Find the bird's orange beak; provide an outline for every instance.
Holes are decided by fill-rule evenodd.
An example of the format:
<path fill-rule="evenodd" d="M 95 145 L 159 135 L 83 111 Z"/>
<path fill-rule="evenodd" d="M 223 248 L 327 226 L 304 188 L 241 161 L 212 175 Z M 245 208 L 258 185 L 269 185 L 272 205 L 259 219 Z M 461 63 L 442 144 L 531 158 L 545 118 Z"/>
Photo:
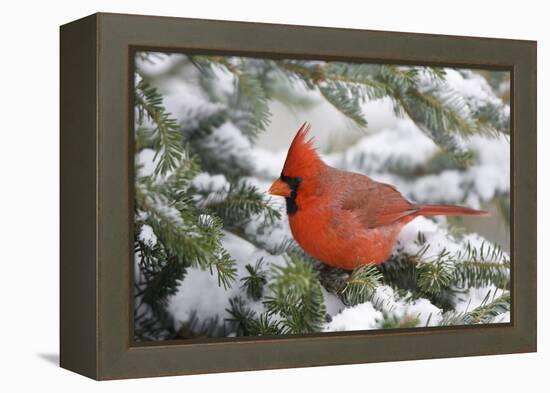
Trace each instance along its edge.
<path fill-rule="evenodd" d="M 292 191 L 288 184 L 280 179 L 277 179 L 271 186 L 268 192 L 272 195 L 282 196 L 286 197 L 290 197 Z"/>

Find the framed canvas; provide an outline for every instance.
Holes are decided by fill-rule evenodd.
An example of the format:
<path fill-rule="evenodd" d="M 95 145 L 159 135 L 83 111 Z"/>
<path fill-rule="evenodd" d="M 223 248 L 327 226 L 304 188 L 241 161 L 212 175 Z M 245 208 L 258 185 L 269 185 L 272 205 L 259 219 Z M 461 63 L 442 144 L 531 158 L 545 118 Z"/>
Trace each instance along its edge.
<path fill-rule="evenodd" d="M 526 352 L 536 351 L 536 42 L 527 41 L 99 13 L 61 26 L 61 213 L 60 366 L 98 380 Z"/>

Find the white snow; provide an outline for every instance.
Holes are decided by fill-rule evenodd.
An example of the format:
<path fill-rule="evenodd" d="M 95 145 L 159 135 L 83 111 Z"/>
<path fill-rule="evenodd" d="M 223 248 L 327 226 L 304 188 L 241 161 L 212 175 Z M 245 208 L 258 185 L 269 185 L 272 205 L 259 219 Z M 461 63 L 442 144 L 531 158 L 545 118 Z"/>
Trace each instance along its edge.
<path fill-rule="evenodd" d="M 510 313 L 509 311 L 499 315 L 493 319 L 492 323 L 509 323 L 510 321 Z"/>
<path fill-rule="evenodd" d="M 445 83 L 448 88 L 459 94 L 467 100 L 470 106 L 474 109 L 476 109 L 486 103 L 489 102 L 496 105 L 502 105 L 502 101 L 494 95 L 491 88 L 485 78 L 480 75 L 475 73 L 470 70 L 457 70 L 449 68 L 445 68 L 446 74 Z"/>
<path fill-rule="evenodd" d="M 425 260 L 437 256 L 444 248 L 452 253 L 460 249 L 460 244 L 450 237 L 446 229 L 439 226 L 433 221 L 424 217 L 418 217 L 404 227 L 399 236 L 396 248 L 400 253 L 404 253 L 410 255 L 415 255 L 425 246 L 417 243 L 418 234 L 422 233 L 430 247 L 424 255 Z"/>
<path fill-rule="evenodd" d="M 400 190 L 407 193 L 411 199 L 417 202 L 425 202 L 434 201 L 451 203 L 452 202 L 461 200 L 464 194 L 463 185 L 465 182 L 464 176 L 457 170 L 446 170 L 436 175 L 427 175 L 420 178 L 413 183 L 408 183 L 408 189 L 401 186 Z"/>
<path fill-rule="evenodd" d="M 251 157 L 254 163 L 254 172 L 258 177 L 271 178 L 274 180 L 279 177 L 283 167 L 287 152 L 283 151 L 273 152 L 258 146 L 254 146 L 251 152 Z"/>
<path fill-rule="evenodd" d="M 396 252 L 414 255 L 425 248 L 426 245 L 417 243 L 418 235 L 421 232 L 425 240 L 425 244 L 429 244 L 429 248 L 423 255 L 423 259 L 427 261 L 433 260 L 444 250 L 448 251 L 451 255 L 455 256 L 458 261 L 463 260 L 466 256 L 464 251 L 468 245 L 473 248 L 479 249 L 483 244 L 485 248 L 495 246 L 481 236 L 475 233 L 466 234 L 459 239 L 454 238 L 443 225 L 439 225 L 435 222 L 425 217 L 417 217 L 403 228 L 398 238 L 398 242 L 395 248 Z M 503 251 L 503 258 L 509 260 L 509 255 Z M 495 263 L 501 263 L 501 261 L 492 261 Z"/>
<path fill-rule="evenodd" d="M 419 321 L 417 326 L 434 326 L 438 324 L 441 319 L 442 310 L 434 305 L 426 299 L 421 299 L 411 300 L 406 297 L 400 299 L 391 287 L 383 285 L 376 288 L 372 301 L 377 309 L 383 308 L 385 310 L 389 311 L 390 315 L 395 317 L 399 320 L 406 317 L 415 318 Z"/>
<path fill-rule="evenodd" d="M 207 270 L 202 270 L 198 268 L 190 268 L 185 278 L 180 285 L 177 293 L 169 299 L 168 309 L 173 316 L 176 322 L 175 328 L 177 329 L 195 313 L 200 322 L 214 318 L 218 318 L 218 323 L 222 324 L 223 320 L 230 317 L 226 309 L 229 308 L 229 299 L 237 296 L 246 297 L 241 288 L 241 279 L 247 275 L 245 265 L 249 264 L 253 266 L 259 258 L 264 258 L 268 270 L 270 264 L 281 264 L 286 263 L 282 256 L 274 256 L 263 250 L 257 248 L 249 242 L 229 232 L 224 232 L 222 243 L 224 247 L 236 261 L 237 277 L 231 287 L 226 290 L 218 285 L 216 273 L 212 274 Z M 257 312 L 263 312 L 263 305 L 259 302 L 247 301 L 247 305 Z"/>
<path fill-rule="evenodd" d="M 147 148 L 140 151 L 136 158 L 137 164 L 140 166 L 138 176 L 150 176 L 153 174 L 158 162 L 158 156 L 155 160 L 155 151 Z"/>
<path fill-rule="evenodd" d="M 192 179 L 191 183 L 193 187 L 200 191 L 219 192 L 227 190 L 229 186 L 228 182 L 223 174 L 211 175 L 209 173 L 203 172 L 198 175 Z"/>
<path fill-rule="evenodd" d="M 225 200 L 228 194 L 231 185 L 223 174 L 212 175 L 206 172 L 202 172 L 191 180 L 191 184 L 198 192 L 205 193 L 208 195 L 200 194 L 194 194 L 193 198 L 198 207 L 205 207 L 213 203 L 219 203 Z"/>
<path fill-rule="evenodd" d="M 148 80 L 163 96 L 163 104 L 167 112 L 171 114 L 182 126 L 184 130 L 188 128 L 193 128 L 197 126 L 195 119 L 209 115 L 225 108 L 224 99 L 219 102 L 212 102 L 199 83 L 200 73 L 196 67 L 191 64 L 187 56 L 182 54 L 170 54 L 150 52 L 149 61 L 137 60 L 136 64 L 140 71 Z M 218 70 L 214 70 L 218 81 L 212 85 L 218 87 L 221 92 L 230 93 L 233 84 Z"/>
<path fill-rule="evenodd" d="M 450 169 L 434 174 L 419 175 L 412 179 L 384 171 L 388 164 L 397 163 L 401 166 L 413 169 L 428 162 L 440 149 L 409 120 L 399 120 L 395 129 L 384 129 L 376 133 L 364 136 L 358 143 L 341 153 L 333 153 L 322 157 L 326 162 L 341 169 L 364 173 L 376 180 L 393 184 L 409 199 L 418 203 L 456 203 L 461 201 L 473 208 L 478 208 L 482 202 L 491 200 L 495 195 L 510 192 L 510 144 L 507 136 L 490 137 L 475 136 L 465 142 L 466 146 L 479 157 L 479 162 L 466 170 Z"/>
<path fill-rule="evenodd" d="M 293 239 L 290 230 L 287 217 L 285 212 L 282 211 L 281 220 L 276 222 L 271 225 L 265 225 L 265 218 L 259 215 L 252 217 L 245 227 L 245 234 L 253 238 L 266 249 L 273 250 L 285 243 Z"/>
<path fill-rule="evenodd" d="M 375 133 L 363 137 L 358 142 L 342 153 L 333 153 L 323 157 L 327 163 L 342 169 L 351 169 L 366 173 L 379 172 L 389 163 L 398 159 L 405 165 L 413 167 L 422 163 L 438 151 L 438 147 L 408 118 L 398 118 L 394 127 L 390 128 L 385 128 Z"/>
<path fill-rule="evenodd" d="M 153 231 L 153 229 L 148 225 L 143 224 L 145 225 L 142 225 L 140 233 L 139 232 L 139 237 L 141 241 L 148 243 L 151 245 L 153 245 L 157 243 L 157 238 Z"/>
<path fill-rule="evenodd" d="M 164 97 L 164 105 L 167 111 L 170 113 L 184 125 L 184 128 L 196 126 L 194 123 L 189 123 L 188 119 L 194 117 L 189 115 L 200 113 L 206 115 L 213 113 L 225 107 L 223 105 L 218 103 L 214 104 L 209 101 L 207 96 L 197 86 L 186 83 L 178 83 L 171 86 L 171 90 Z"/>
<path fill-rule="evenodd" d="M 469 169 L 466 175 L 472 179 L 480 199 L 486 201 L 491 199 L 498 193 L 506 193 L 510 191 L 510 139 L 502 135 L 494 138 L 485 138 L 478 136 L 470 138 L 469 145 L 472 151 L 476 152 L 480 160 L 480 164 Z"/>
<path fill-rule="evenodd" d="M 224 67 L 222 66 L 214 66 L 212 69 L 213 74 L 216 79 L 215 83 L 210 84 L 213 90 L 213 94 L 217 97 L 221 99 L 232 95 L 235 93 L 236 83 L 235 76 Z"/>
<path fill-rule="evenodd" d="M 449 97 L 453 106 L 462 116 L 466 117 L 470 116 L 484 106 L 490 105 L 499 109 L 501 119 L 509 115 L 509 106 L 504 104 L 500 98 L 495 94 L 487 81 L 483 76 L 468 69 L 461 69 L 445 68 L 445 78 L 437 83 L 433 82 L 426 71 L 419 72 L 421 92 L 430 91 L 436 96 L 444 99 Z"/>
<path fill-rule="evenodd" d="M 233 166 L 237 163 L 241 166 L 251 166 L 251 142 L 243 134 L 240 129 L 235 126 L 231 121 L 227 121 L 217 128 L 216 128 L 201 141 L 201 146 L 204 148 L 215 152 L 219 160 L 223 162 L 234 163 Z"/>
<path fill-rule="evenodd" d="M 348 308 L 333 316 L 332 321 L 325 325 L 324 331 L 328 332 L 337 331 L 368 330 L 379 328 L 379 323 L 383 317 L 382 313 L 374 308 L 371 302 L 367 302 Z"/>
<path fill-rule="evenodd" d="M 489 303 L 493 297 L 497 298 L 503 294 L 504 290 L 497 288 L 493 285 L 482 288 L 469 288 L 465 294 L 459 295 L 455 298 L 456 302 L 455 311 L 464 313 L 469 312 L 476 308 L 480 306 L 488 294 L 490 294 Z"/>
<path fill-rule="evenodd" d="M 230 146 L 235 150 L 239 152 L 244 152 L 248 153 L 251 148 L 251 143 L 233 123 L 229 121 L 223 123 L 220 127 L 216 128 L 212 134 L 214 141 L 222 144 L 222 146 L 226 144 Z M 221 150 L 223 153 L 224 149 Z"/>
<path fill-rule="evenodd" d="M 140 71 L 143 74 L 149 77 L 160 75 L 163 75 L 172 68 L 186 56 L 179 54 L 168 55 L 160 52 L 148 52 L 148 56 L 147 60 L 142 60 L 140 56 L 136 56 L 136 66 Z"/>
<path fill-rule="evenodd" d="M 323 295 L 326 308 L 328 314 L 332 316 L 337 314 L 342 310 L 345 308 L 343 303 L 342 302 L 337 296 L 332 293 L 328 292 L 325 288 L 322 288 Z"/>
<path fill-rule="evenodd" d="M 332 315 L 332 320 L 325 325 L 324 331 L 340 331 L 377 329 L 381 328 L 384 317 L 389 318 L 395 317 L 398 321 L 404 318 L 417 319 L 417 327 L 436 326 L 442 320 L 442 310 L 435 306 L 427 299 L 419 299 L 411 300 L 409 297 L 399 298 L 391 287 L 383 285 L 378 287 L 375 291 L 372 300 L 355 306 L 345 308 L 337 314 L 328 313 Z M 385 316 L 381 311 L 382 309 L 388 314 Z"/>
<path fill-rule="evenodd" d="M 495 137 L 475 136 L 461 142 L 475 153 L 479 161 L 467 170 L 450 169 L 431 174 L 419 174 L 413 177 L 401 176 L 387 170 L 388 164 L 398 164 L 413 169 L 425 166 L 441 150 L 410 119 L 396 117 L 391 110 L 391 101 L 381 99 L 376 106 L 363 106 L 366 116 L 375 108 L 385 113 L 382 127 L 371 129 L 345 150 L 322 155 L 325 162 L 342 169 L 364 173 L 377 180 L 393 184 L 410 200 L 420 203 L 455 203 L 476 208 L 496 195 L 510 192 L 510 141 L 506 136 Z M 254 240 L 254 244 L 226 231 L 221 242 L 237 264 L 237 280 L 226 290 L 218 285 L 216 273 L 195 268 L 189 269 L 176 294 L 169 299 L 168 309 L 176 321 L 176 330 L 195 313 L 200 322 L 215 317 L 221 325 L 228 316 L 229 299 L 238 296 L 245 297 L 240 279 L 246 275 L 245 264 L 254 265 L 258 259 L 264 258 L 266 270 L 273 265 L 286 265 L 283 255 L 273 255 L 268 253 L 292 238 L 282 197 L 272 201 L 282 214 L 282 219 L 268 226 L 262 216 L 253 216 L 244 228 L 244 235 Z M 212 68 L 216 79 L 211 92 L 221 103 L 212 103 L 211 99 L 199 85 L 199 72 L 184 55 L 163 55 L 154 58 L 152 63 L 138 61 L 138 67 L 158 88 L 165 98 L 164 105 L 185 129 L 196 126 L 190 123 L 191 114 L 205 116 L 225 108 L 226 100 L 235 93 L 235 77 L 222 66 Z M 418 326 L 435 325 L 441 321 L 441 310 L 426 299 L 409 300 L 398 297 L 390 286 L 381 286 L 376 290 L 373 301 L 346 308 L 337 297 L 323 289 L 323 294 L 328 313 L 333 319 L 325 325 L 324 331 L 379 329 L 384 316 L 380 311 L 381 306 L 397 318 L 408 316 L 419 320 Z M 227 121 L 203 139 L 202 148 L 212 150 L 222 162 L 237 163 L 250 169 L 252 177 L 244 179 L 266 193 L 272 181 L 279 177 L 286 155 L 286 149 L 274 151 L 272 146 L 253 145 L 235 123 Z M 485 240 L 480 235 L 470 234 L 458 240 L 448 233 L 445 219 L 434 220 L 420 217 L 406 225 L 399 236 L 395 252 L 415 255 L 423 246 L 416 243 L 420 231 L 430 246 L 424 257 L 428 259 L 437 256 L 444 248 L 454 254 L 464 249 L 466 244 L 479 247 Z M 467 105 L 466 110 L 475 110 L 489 103 L 501 108 L 504 116 L 509 109 L 493 92 L 483 77 L 469 71 L 446 69 L 446 80 L 436 87 L 441 95 L 453 88 Z M 195 177 L 191 183 L 194 188 L 223 199 L 230 185 L 224 175 L 204 172 Z M 497 289 L 491 286 L 486 288 L 471 289 L 463 296 L 456 297 L 457 311 L 466 312 L 480 305 L 488 291 Z M 137 164 L 142 165 L 137 176 L 150 176 L 156 167 L 153 149 L 143 149 L 136 157 Z M 144 241 L 156 243 L 156 237 L 151 227 L 143 225 L 140 238 Z M 180 218 L 176 210 L 157 201 L 153 201 L 158 209 L 176 219 Z M 247 305 L 260 314 L 264 310 L 263 304 L 247 299 Z M 495 322 L 511 318 L 508 313 L 495 318 Z M 304 90 L 300 94 L 311 96 L 312 91 Z M 197 203 L 203 203 L 202 198 L 196 198 Z"/>

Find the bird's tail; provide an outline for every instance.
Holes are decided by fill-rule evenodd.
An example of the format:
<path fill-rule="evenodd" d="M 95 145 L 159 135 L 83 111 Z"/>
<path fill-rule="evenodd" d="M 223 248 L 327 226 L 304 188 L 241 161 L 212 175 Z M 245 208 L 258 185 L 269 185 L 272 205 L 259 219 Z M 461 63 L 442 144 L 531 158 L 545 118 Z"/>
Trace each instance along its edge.
<path fill-rule="evenodd" d="M 465 207 L 460 206 L 448 205 L 420 205 L 416 215 L 431 216 L 443 215 L 448 216 L 489 216 L 490 214 L 486 211 L 477 210 Z"/>

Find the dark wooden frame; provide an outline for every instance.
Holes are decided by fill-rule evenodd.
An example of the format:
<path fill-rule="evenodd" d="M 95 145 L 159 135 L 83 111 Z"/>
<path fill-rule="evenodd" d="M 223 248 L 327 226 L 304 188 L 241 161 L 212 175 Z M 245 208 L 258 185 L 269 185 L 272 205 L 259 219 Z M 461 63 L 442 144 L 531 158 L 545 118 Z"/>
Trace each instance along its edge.
<path fill-rule="evenodd" d="M 61 26 L 61 225 L 60 362 L 63 367 L 96 379 L 107 379 L 263 369 L 525 352 L 536 350 L 536 42 L 526 41 L 264 24 L 99 13 Z M 131 278 L 133 251 L 132 179 L 133 53 L 138 49 L 236 54 L 263 57 L 296 57 L 335 60 L 447 66 L 507 70 L 511 71 L 512 181 L 512 310 L 511 323 L 460 328 L 401 329 L 367 332 L 349 332 L 319 335 L 161 342 L 153 345 L 135 345 L 132 336 Z"/>

